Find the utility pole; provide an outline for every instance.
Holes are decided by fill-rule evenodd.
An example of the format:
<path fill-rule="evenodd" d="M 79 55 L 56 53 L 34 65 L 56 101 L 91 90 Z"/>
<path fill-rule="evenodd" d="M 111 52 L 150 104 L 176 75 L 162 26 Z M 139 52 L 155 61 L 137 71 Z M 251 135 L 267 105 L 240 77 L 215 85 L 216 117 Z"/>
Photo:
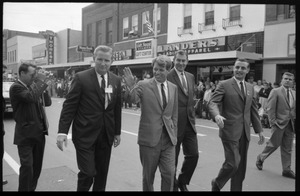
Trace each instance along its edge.
<path fill-rule="evenodd" d="M 154 3 L 154 10 L 153 14 L 154 22 L 153 28 L 154 32 L 153 45 L 153 57 L 155 58 L 157 55 L 157 3 Z"/>

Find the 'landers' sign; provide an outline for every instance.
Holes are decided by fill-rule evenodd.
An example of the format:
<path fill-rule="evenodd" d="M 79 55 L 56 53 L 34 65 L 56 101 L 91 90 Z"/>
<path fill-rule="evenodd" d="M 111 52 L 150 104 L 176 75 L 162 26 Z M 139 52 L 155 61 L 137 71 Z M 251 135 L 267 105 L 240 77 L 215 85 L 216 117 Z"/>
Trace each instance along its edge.
<path fill-rule="evenodd" d="M 171 44 L 163 45 L 159 45 L 157 49 L 157 54 L 159 55 L 163 55 L 174 56 L 176 51 L 181 50 L 185 50 L 189 54 L 194 54 L 207 53 L 224 51 L 225 49 L 225 37 L 219 37 L 217 38 L 213 38 L 197 40 L 185 42 Z"/>

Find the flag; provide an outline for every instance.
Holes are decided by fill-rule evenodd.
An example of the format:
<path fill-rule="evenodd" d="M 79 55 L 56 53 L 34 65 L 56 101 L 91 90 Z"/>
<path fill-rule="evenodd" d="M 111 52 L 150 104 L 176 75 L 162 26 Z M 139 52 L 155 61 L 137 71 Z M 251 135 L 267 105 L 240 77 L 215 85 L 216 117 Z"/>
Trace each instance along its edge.
<path fill-rule="evenodd" d="M 151 22 L 149 20 L 147 13 L 146 14 L 146 23 L 148 30 L 149 33 L 153 32 L 154 34 L 154 31 L 152 27 Z"/>

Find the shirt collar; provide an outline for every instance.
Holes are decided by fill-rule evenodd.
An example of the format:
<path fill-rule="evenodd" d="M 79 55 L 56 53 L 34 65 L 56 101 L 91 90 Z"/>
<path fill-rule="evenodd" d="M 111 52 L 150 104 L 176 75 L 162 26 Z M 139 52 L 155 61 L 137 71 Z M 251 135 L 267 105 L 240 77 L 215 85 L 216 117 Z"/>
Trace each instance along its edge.
<path fill-rule="evenodd" d="M 235 76 L 233 77 L 237 83 L 238 84 L 240 84 L 241 81 L 237 79 L 236 78 Z M 245 84 L 245 80 L 243 78 L 242 83 L 243 81 L 243 86 Z"/>
<path fill-rule="evenodd" d="M 18 80 L 19 82 L 28 89 L 28 86 L 23 82 L 19 79 Z"/>
<path fill-rule="evenodd" d="M 107 81 L 108 74 L 106 73 L 102 76 L 104 76 L 105 81 Z M 95 70 L 96 73 L 98 77 L 100 77 L 102 79 L 101 75 Z"/>
<path fill-rule="evenodd" d="M 160 82 L 158 82 L 155 78 L 155 81 L 157 85 L 161 85 L 162 83 Z M 167 88 L 167 80 L 166 80 L 163 82 L 165 88 L 166 86 Z"/>
<path fill-rule="evenodd" d="M 183 72 L 178 71 L 175 66 L 174 68 L 175 70 L 179 77 L 180 75 L 181 77 L 181 73 L 183 73 L 183 75 L 185 75 L 183 70 Z"/>

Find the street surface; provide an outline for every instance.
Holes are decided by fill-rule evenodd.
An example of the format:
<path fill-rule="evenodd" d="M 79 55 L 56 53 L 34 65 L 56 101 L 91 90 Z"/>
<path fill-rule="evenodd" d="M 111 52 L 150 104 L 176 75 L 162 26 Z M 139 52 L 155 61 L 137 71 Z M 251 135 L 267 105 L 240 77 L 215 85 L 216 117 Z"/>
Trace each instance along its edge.
<path fill-rule="evenodd" d="M 49 134 L 46 138 L 46 144 L 44 157 L 43 168 L 36 191 L 76 191 L 78 167 L 77 167 L 75 149 L 71 140 L 71 128 L 69 134 L 68 146 L 61 152 L 56 145 L 56 139 L 58 128 L 58 122 L 64 98 L 52 98 L 52 106 L 46 108 L 49 122 Z M 106 191 L 142 191 L 142 169 L 139 157 L 139 151 L 137 141 L 137 136 L 140 114 L 140 110 L 128 109 L 123 109 L 122 114 L 122 124 L 121 143 L 117 148 L 113 148 L 111 158 Z M 216 177 L 224 160 L 223 148 L 218 133 L 218 129 L 216 124 L 210 120 L 196 119 L 196 125 L 198 134 L 199 156 L 198 164 L 191 181 L 188 187 L 190 191 L 211 191 L 211 180 Z M 262 151 L 266 144 L 258 145 L 258 138 L 252 129 L 251 139 L 248 152 L 248 166 L 245 180 L 243 184 L 243 191 L 295 191 L 295 180 L 283 177 L 281 164 L 280 149 L 277 149 L 264 163 L 262 172 L 258 170 L 255 165 L 257 155 Z M 3 162 L 3 179 L 8 179 L 8 184 L 3 186 L 3 191 L 17 191 L 18 187 L 19 159 L 16 145 L 13 145 L 13 139 L 15 123 L 11 115 L 5 115 L 4 124 L 6 133 L 4 137 L 4 146 L 5 152 Z M 154 186 L 155 191 L 160 191 L 160 182 L 161 182 L 159 169 L 157 169 Z M 295 172 L 295 141 L 294 141 L 292 161 L 292 168 Z M 271 134 L 271 129 L 264 129 L 264 134 L 268 139 Z M 224 187 L 221 191 L 229 191 L 230 187 L 230 180 Z M 183 160 L 182 150 L 179 159 L 178 168 L 180 168 Z"/>

